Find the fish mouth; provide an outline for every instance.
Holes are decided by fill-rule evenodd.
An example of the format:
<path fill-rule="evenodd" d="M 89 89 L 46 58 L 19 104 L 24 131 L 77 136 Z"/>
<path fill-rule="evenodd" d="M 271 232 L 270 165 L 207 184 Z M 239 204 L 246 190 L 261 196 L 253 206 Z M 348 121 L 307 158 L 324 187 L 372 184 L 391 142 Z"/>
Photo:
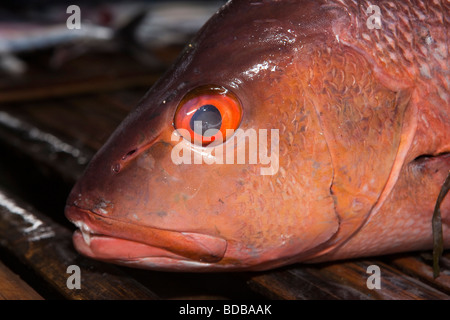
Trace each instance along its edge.
<path fill-rule="evenodd" d="M 67 205 L 65 212 L 66 217 L 80 229 L 74 231 L 73 242 L 76 250 L 82 254 L 92 258 L 126 265 L 133 264 L 138 267 L 141 265 L 145 268 L 151 265 L 156 269 L 166 270 L 183 269 L 190 266 L 194 269 L 206 267 L 223 259 L 227 248 L 227 241 L 219 237 L 198 233 L 176 231 L 138 225 L 99 215 L 89 210 L 72 205 Z"/>

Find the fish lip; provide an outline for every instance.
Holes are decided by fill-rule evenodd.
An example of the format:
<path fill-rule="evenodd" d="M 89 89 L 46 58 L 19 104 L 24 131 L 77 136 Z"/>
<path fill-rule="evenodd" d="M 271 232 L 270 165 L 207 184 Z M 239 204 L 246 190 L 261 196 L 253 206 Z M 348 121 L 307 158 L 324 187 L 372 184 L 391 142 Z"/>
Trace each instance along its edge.
<path fill-rule="evenodd" d="M 65 212 L 66 218 L 79 228 L 73 235 L 75 248 L 83 254 L 96 258 L 99 252 L 92 251 L 93 244 L 109 239 L 125 242 L 132 250 L 138 247 L 147 246 L 150 253 L 153 249 L 164 256 L 176 259 L 194 261 L 201 263 L 217 263 L 223 259 L 227 250 L 228 243 L 225 239 L 218 237 L 200 233 L 186 232 L 156 228 L 151 226 L 141 226 L 109 217 L 102 216 L 88 209 L 82 208 L 75 205 L 66 205 Z M 134 259 L 140 259 L 144 257 L 133 256 L 133 252 L 131 250 L 126 258 L 120 257 L 114 258 L 112 254 L 109 260 L 124 260 L 130 261 Z"/>
<path fill-rule="evenodd" d="M 98 260 L 124 266 L 146 269 L 150 268 L 155 271 L 174 272 L 180 271 L 185 272 L 197 272 L 210 271 L 215 269 L 215 266 L 224 267 L 221 265 L 216 265 L 215 263 L 196 261 L 174 254 L 168 251 L 160 250 L 160 248 L 153 247 L 136 242 L 133 242 L 134 246 L 142 246 L 138 249 L 143 249 L 148 252 L 149 251 L 155 250 L 159 251 L 150 255 L 130 254 L 128 247 L 128 251 L 122 255 L 118 255 L 110 256 L 108 252 L 99 252 L 92 248 L 84 241 L 80 231 L 76 230 L 73 235 L 73 242 L 77 251 L 86 256 Z M 129 241 L 123 239 L 94 235 L 91 241 L 96 239 L 98 237 L 103 240 L 110 241 L 108 240 Z M 94 241 L 90 243 L 96 243 Z"/>

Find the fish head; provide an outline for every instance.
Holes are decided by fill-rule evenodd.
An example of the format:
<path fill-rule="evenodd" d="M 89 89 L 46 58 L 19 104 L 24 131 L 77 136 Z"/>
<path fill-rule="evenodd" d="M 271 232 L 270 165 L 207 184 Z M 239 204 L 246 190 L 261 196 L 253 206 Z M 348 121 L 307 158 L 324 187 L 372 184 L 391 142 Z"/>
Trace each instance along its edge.
<path fill-rule="evenodd" d="M 339 225 L 330 189 L 333 177 L 331 158 L 314 105 L 303 92 L 304 86 L 298 79 L 308 78 L 309 66 L 308 55 L 322 39 L 321 24 L 328 24 L 327 12 L 320 12 L 301 19 L 306 31 L 300 35 L 290 27 L 291 14 L 300 14 L 294 2 L 291 10 L 276 4 L 260 6 L 245 2 L 237 2 L 224 6 L 202 29 L 186 48 L 174 66 L 154 85 L 137 106 L 125 119 L 91 161 L 82 177 L 75 185 L 67 201 L 66 217 L 80 228 L 74 234 L 74 245 L 79 252 L 93 258 L 134 267 L 170 271 L 260 270 L 283 265 L 321 250 L 321 246 L 335 234 Z M 203 127 L 192 126 L 193 119 L 205 120 L 214 133 L 207 135 Z M 314 23 L 316 28 L 305 28 Z M 305 6 L 316 6 L 312 2 Z"/>

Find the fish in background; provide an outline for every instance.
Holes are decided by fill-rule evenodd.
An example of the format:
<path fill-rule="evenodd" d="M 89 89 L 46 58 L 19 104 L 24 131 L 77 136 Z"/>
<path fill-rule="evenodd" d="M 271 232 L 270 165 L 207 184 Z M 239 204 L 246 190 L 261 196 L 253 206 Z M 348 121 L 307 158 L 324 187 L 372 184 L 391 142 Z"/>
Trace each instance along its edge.
<path fill-rule="evenodd" d="M 79 6 L 81 14 L 81 29 L 71 29 L 67 27 L 66 21 L 71 14 L 66 12 L 68 5 L 63 6 L 57 3 L 51 3 L 44 6 L 40 5 L 8 8 L 0 8 L 0 71 L 12 75 L 20 75 L 26 71 L 26 63 L 20 59 L 19 55 L 23 53 L 41 49 L 56 48 L 50 62 L 50 66 L 56 67 L 87 52 L 96 51 L 116 51 L 121 50 L 127 52 L 144 64 L 152 66 L 159 66 L 162 62 L 150 51 L 170 45 L 182 45 L 195 34 L 211 15 L 222 5 L 224 1 L 211 1 L 204 3 L 197 1 L 181 1 L 177 2 L 163 1 L 158 1 L 142 2 L 116 2 L 105 4 L 98 4 L 86 2 L 81 2 Z"/>

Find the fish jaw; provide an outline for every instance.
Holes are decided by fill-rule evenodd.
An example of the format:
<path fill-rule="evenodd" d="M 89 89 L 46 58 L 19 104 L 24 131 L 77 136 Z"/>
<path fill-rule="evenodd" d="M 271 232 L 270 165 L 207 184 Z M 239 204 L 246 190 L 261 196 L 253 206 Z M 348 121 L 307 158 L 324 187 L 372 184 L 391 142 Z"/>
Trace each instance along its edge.
<path fill-rule="evenodd" d="M 276 248 L 252 256 L 249 249 L 237 242 L 229 241 L 221 238 L 199 233 L 173 231 L 122 223 L 113 219 L 106 219 L 90 211 L 73 206 L 66 206 L 66 217 L 79 228 L 73 233 L 73 243 L 76 250 L 83 255 L 98 260 L 130 267 L 170 272 L 219 272 L 228 271 L 267 270 L 293 262 L 297 259 L 287 258 L 279 259 L 286 256 L 286 249 Z"/>
<path fill-rule="evenodd" d="M 221 238 L 198 233 L 172 231 L 140 226 L 101 217 L 91 211 L 82 209 L 69 205 L 66 209 L 66 217 L 80 229 L 73 234 L 74 246 L 79 252 L 85 255 L 96 259 L 128 264 L 132 264 L 143 259 L 166 259 L 172 262 L 185 260 L 193 262 L 206 263 L 217 262 L 222 259 L 227 248 L 227 241 Z"/>
<path fill-rule="evenodd" d="M 113 237 L 97 235 L 89 235 L 89 242 L 86 241 L 86 236 L 80 231 L 76 231 L 73 235 L 73 243 L 78 252 L 88 257 L 103 261 L 131 267 L 146 269 L 151 269 L 161 271 L 205 271 L 213 266 L 213 263 L 191 260 L 179 255 L 173 253 L 167 250 L 138 242 Z"/>

